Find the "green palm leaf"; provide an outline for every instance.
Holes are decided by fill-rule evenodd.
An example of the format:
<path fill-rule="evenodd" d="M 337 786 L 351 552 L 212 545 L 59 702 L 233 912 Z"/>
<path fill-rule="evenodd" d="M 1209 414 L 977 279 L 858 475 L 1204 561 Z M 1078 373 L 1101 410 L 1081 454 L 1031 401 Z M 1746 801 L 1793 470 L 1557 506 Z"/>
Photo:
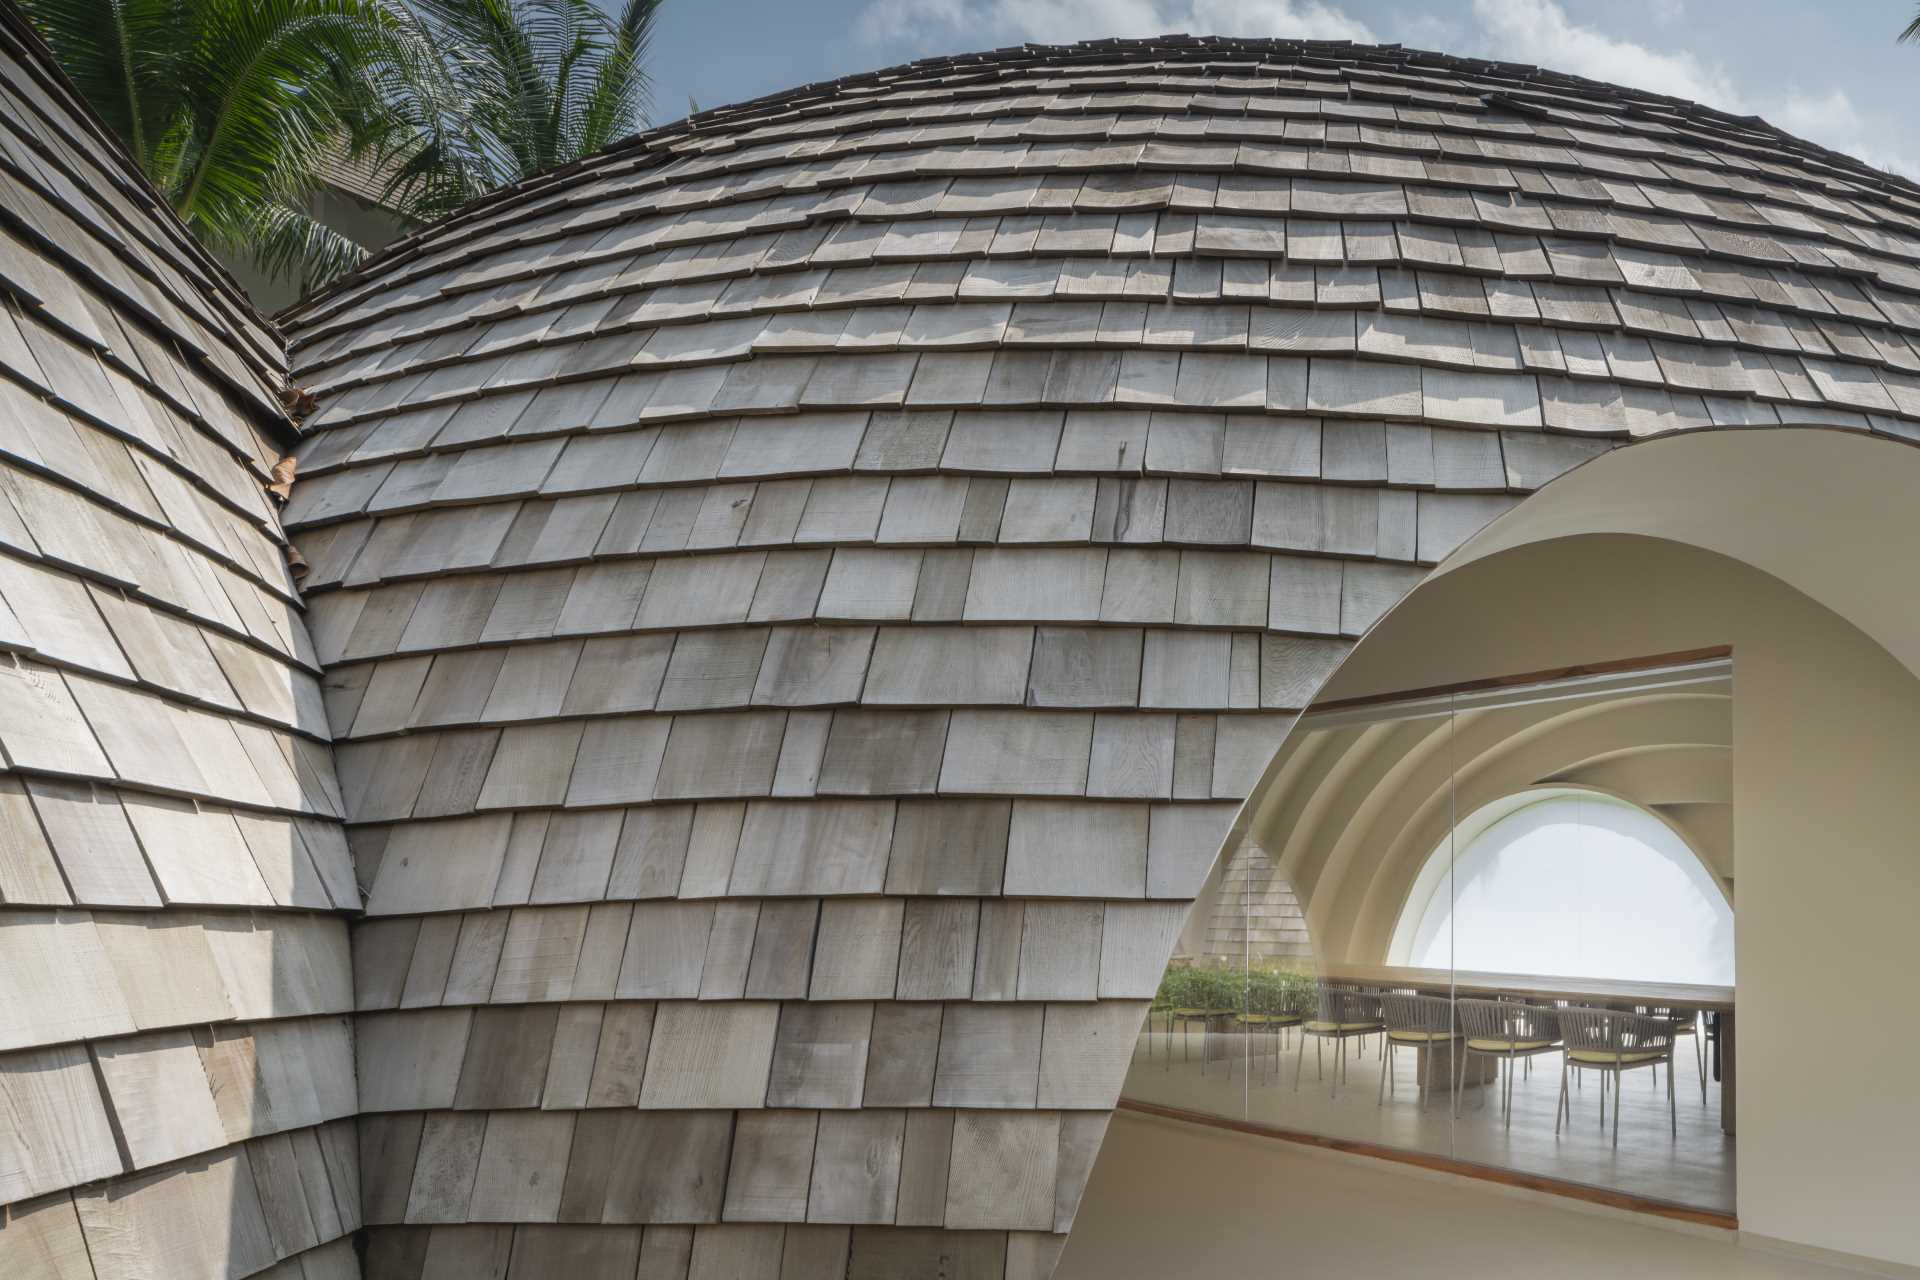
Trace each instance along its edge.
<path fill-rule="evenodd" d="M 628 0 L 615 18 L 589 0 L 22 0 L 81 93 L 119 135 L 182 219 L 215 250 L 254 260 L 270 272 L 316 283 L 352 266 L 363 255 L 359 245 L 304 213 L 328 168 L 342 158 L 374 160 L 387 206 L 411 221 L 442 216 L 489 190 L 589 155 L 641 126 L 647 85 L 643 61 L 660 0 Z"/>

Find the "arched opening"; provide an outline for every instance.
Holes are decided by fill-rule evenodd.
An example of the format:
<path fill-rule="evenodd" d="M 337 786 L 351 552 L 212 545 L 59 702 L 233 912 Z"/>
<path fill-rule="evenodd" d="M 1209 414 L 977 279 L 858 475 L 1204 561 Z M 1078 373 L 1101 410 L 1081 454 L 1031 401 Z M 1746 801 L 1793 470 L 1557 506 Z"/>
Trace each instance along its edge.
<path fill-rule="evenodd" d="M 1885 1064 L 1913 1051 L 1914 1024 L 1890 1017 L 1909 967 L 1920 797 L 1911 784 L 1920 715 L 1920 615 L 1897 585 L 1920 558 L 1920 523 L 1911 518 L 1920 452 L 1867 433 L 1790 428 L 1677 436 L 1610 453 L 1569 472 L 1463 543 L 1429 577 L 1369 627 L 1309 701 L 1237 817 L 1177 954 L 1247 972 L 1239 1005 L 1255 1016 L 1255 967 L 1293 967 L 1312 987 L 1345 982 L 1382 997 L 1416 996 L 1460 1007 L 1485 996 L 1555 1013 L 1571 1005 L 1637 1018 L 1706 1007 L 1667 1059 L 1678 1067 L 1678 1102 L 1636 1075 L 1618 1149 L 1593 1121 L 1597 1090 L 1572 1091 L 1573 1127 L 1554 1105 L 1569 1054 L 1563 1030 L 1480 1106 L 1479 1084 L 1421 1074 L 1416 1054 L 1380 1052 L 1382 1033 L 1316 1063 L 1319 1044 L 1256 1016 L 1213 1022 L 1217 1053 L 1152 1059 L 1128 1081 L 1129 1094 L 1296 1133 L 1354 1139 L 1734 1214 L 1745 1231 L 1907 1263 L 1919 1262 L 1895 1188 L 1911 1186 L 1911 1162 L 1884 1142 L 1890 1117 L 1912 1118 L 1914 1095 Z M 1702 873 L 1725 905 L 1737 900 L 1738 983 L 1631 980 L 1616 965 L 1571 996 L 1536 972 L 1489 983 L 1464 950 L 1443 966 L 1411 963 L 1412 942 L 1434 894 L 1433 852 L 1462 821 L 1514 797 L 1555 788 L 1620 798 L 1669 830 L 1689 851 L 1686 894 L 1698 906 Z M 1285 886 L 1303 942 L 1279 955 L 1256 872 Z M 1533 698 L 1523 685 L 1592 682 L 1600 672 L 1635 672 L 1617 698 Z M 1854 1060 L 1804 1050 L 1815 1023 L 1863 1028 Z M 1725 663 L 1724 685 L 1646 678 L 1712 659 Z M 1455 835 L 1456 852 L 1516 810 L 1492 808 L 1481 830 Z M 1178 1023 L 1160 1041 L 1176 1053 L 1190 1024 Z M 1186 1072 L 1197 1084 L 1181 1099 L 1167 1083 Z"/>
<path fill-rule="evenodd" d="M 1504 797 L 1471 813 L 1434 849 L 1414 881 L 1387 952 L 1391 964 L 1574 977 L 1604 975 L 1620 979 L 1732 985 L 1734 981 L 1733 913 L 1711 870 L 1674 829 L 1649 810 L 1604 793 L 1570 788 L 1540 788 Z"/>

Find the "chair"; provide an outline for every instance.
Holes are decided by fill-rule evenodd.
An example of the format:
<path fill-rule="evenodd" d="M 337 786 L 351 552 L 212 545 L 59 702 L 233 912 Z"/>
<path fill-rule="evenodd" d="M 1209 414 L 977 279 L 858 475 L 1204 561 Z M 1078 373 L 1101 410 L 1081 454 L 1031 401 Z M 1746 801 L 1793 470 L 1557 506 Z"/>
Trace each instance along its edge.
<path fill-rule="evenodd" d="M 1382 1106 L 1390 1086 L 1398 1088 L 1394 1075 L 1394 1051 L 1403 1047 L 1415 1050 L 1420 1067 L 1420 1106 L 1424 1111 L 1431 1088 L 1431 1077 L 1437 1054 L 1432 1050 L 1440 1043 L 1451 1044 L 1459 1036 L 1454 1027 L 1452 1001 L 1444 997 L 1415 993 L 1387 993 L 1380 997 L 1381 1016 L 1385 1029 L 1385 1061 L 1377 1104 Z M 1453 1068 L 1448 1064 L 1449 1106 L 1453 1102 L 1454 1082 Z M 1427 1050 L 1423 1061 L 1417 1056 L 1421 1050 Z"/>
<path fill-rule="evenodd" d="M 1308 1038 L 1315 1040 L 1317 1078 L 1325 1079 L 1322 1051 L 1323 1041 L 1332 1040 L 1339 1051 L 1346 1040 L 1382 1033 L 1384 1028 L 1380 1012 L 1381 996 L 1345 985 L 1321 983 L 1317 985 L 1316 1014 L 1299 1025 L 1301 1032 L 1293 1088 L 1297 1093 L 1304 1056 L 1304 1048 Z M 1344 1054 L 1337 1052 L 1332 1091 L 1336 1097 L 1340 1081 L 1346 1069 Z"/>
<path fill-rule="evenodd" d="M 1568 1074 L 1592 1070 L 1613 1076 L 1614 1100 L 1613 1144 L 1617 1149 L 1621 1100 L 1621 1080 L 1627 1070 L 1648 1066 L 1656 1071 L 1661 1063 L 1666 1063 L 1671 1130 L 1677 1137 L 1677 1114 L 1674 1091 L 1672 1052 L 1675 1037 L 1671 1019 L 1643 1014 L 1573 1006 L 1558 1012 L 1557 1018 L 1565 1049 L 1559 1107 L 1556 1113 L 1556 1137 L 1560 1129 L 1562 1114 L 1570 1127 L 1571 1103 L 1567 1088 Z M 1606 1124 L 1606 1100 L 1604 1077 L 1601 1093 L 1600 1123 L 1604 1132 Z"/>
<path fill-rule="evenodd" d="M 1215 1022 L 1235 1016 L 1239 1011 L 1228 1008 L 1201 1007 L 1176 1007 L 1167 1011 L 1169 1042 L 1166 1069 L 1171 1070 L 1171 1036 L 1177 1026 L 1180 1037 L 1182 1062 L 1190 1061 L 1190 1026 L 1197 1022 L 1202 1030 L 1201 1055 L 1201 1074 L 1205 1074 L 1209 1048 L 1209 1038 Z"/>
<path fill-rule="evenodd" d="M 1459 1082 L 1455 1094 L 1455 1113 L 1457 1117 L 1459 1092 L 1463 1090 L 1468 1066 L 1476 1055 L 1501 1062 L 1503 1118 L 1506 1129 L 1511 1129 L 1513 1074 L 1512 1063 L 1557 1050 L 1559 1039 L 1557 1011 L 1507 1000 L 1461 999 L 1456 1002 L 1461 1033 L 1465 1038 L 1458 1069 Z"/>
<path fill-rule="evenodd" d="M 1272 1051 L 1272 1078 L 1276 1080 L 1282 1071 L 1281 1060 L 1287 1031 L 1305 1021 L 1306 1012 L 1297 1007 L 1297 997 L 1284 981 L 1270 977 L 1258 977 L 1248 984 L 1247 1009 L 1236 1016 L 1235 1021 L 1250 1043 L 1253 1036 L 1262 1036 L 1270 1040 Z M 1263 1080 L 1269 1077 L 1263 1066 Z M 1252 1055 L 1249 1051 L 1249 1071 Z"/>
<path fill-rule="evenodd" d="M 1664 1019 L 1669 1022 L 1674 1035 L 1691 1037 L 1695 1048 L 1697 1071 L 1703 1107 L 1708 1101 L 1706 1058 L 1700 1026 L 1702 1011 L 1695 1009 L 1665 1006 L 1635 1006 L 1634 1012 Z"/>

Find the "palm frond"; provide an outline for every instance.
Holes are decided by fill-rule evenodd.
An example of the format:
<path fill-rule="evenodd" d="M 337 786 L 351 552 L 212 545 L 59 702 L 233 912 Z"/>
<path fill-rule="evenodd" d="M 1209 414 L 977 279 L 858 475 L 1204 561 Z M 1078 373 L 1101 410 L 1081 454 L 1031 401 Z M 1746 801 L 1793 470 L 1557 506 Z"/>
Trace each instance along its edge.
<path fill-rule="evenodd" d="M 178 70 L 191 47 L 195 26 L 185 0 L 23 0 L 23 9 L 89 105 L 124 142 L 143 168 L 148 167 L 153 146 L 178 114 L 183 96 Z"/>
<path fill-rule="evenodd" d="M 616 23 L 613 44 L 604 56 L 580 118 L 578 154 L 591 154 L 643 127 L 650 81 L 643 67 L 662 0 L 627 0 Z"/>
<path fill-rule="evenodd" d="M 1920 39 L 1920 15 L 1916 15 L 1913 21 L 1906 26 L 1898 37 L 1898 42 L 1912 42 Z"/>
<path fill-rule="evenodd" d="M 553 0 L 413 0 L 437 37 L 457 49 L 464 104 L 474 127 L 511 163 L 505 167 L 516 176 L 549 167 L 546 124 L 549 118 L 551 83 L 543 63 L 541 48 L 565 27 L 556 20 Z"/>
<path fill-rule="evenodd" d="M 269 201 L 253 206 L 243 242 L 222 245 L 231 255 L 249 257 L 270 276 L 299 280 L 304 291 L 352 269 L 367 255 L 364 246 L 285 202 Z"/>
<path fill-rule="evenodd" d="M 196 123 L 195 156 L 176 199 L 176 209 L 191 222 L 245 224 L 247 207 L 274 193 L 296 192 L 312 186 L 320 167 L 345 137 L 348 108 L 341 84 L 355 82 L 361 69 L 383 56 L 388 24 L 383 0 L 200 0 L 202 37 L 183 71 L 196 86 L 205 111 Z"/>
<path fill-rule="evenodd" d="M 603 0 L 20 0 L 70 75 L 189 226 L 220 250 L 314 283 L 360 259 L 361 247 L 302 213 L 327 168 L 341 158 L 375 161 L 386 205 L 408 219 L 425 220 L 450 212 L 489 190 L 589 155 L 640 126 L 648 86 L 643 63 L 660 0 L 626 0 L 615 15 L 602 10 Z"/>
<path fill-rule="evenodd" d="M 410 7 L 400 6 L 394 10 L 395 26 L 390 62 L 379 69 L 381 109 L 355 137 L 351 154 L 373 156 L 376 170 L 385 174 L 381 199 L 385 205 L 421 222 L 439 217 L 509 180 L 516 172 L 474 119 L 462 44 L 448 40 Z"/>

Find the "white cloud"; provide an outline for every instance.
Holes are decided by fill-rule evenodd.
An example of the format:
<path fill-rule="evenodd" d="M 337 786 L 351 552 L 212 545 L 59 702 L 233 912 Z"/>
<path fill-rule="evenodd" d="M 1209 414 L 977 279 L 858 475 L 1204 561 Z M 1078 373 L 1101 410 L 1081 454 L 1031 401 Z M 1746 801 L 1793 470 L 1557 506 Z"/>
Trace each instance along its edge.
<path fill-rule="evenodd" d="M 1723 70 L 1702 62 L 1690 52 L 1658 50 L 1608 35 L 1592 27 L 1575 24 L 1555 0 L 1474 0 L 1473 9 L 1485 49 L 1496 59 L 1534 64 L 1546 69 L 1683 98 L 1728 111 L 1742 112 L 1742 97 Z"/>
<path fill-rule="evenodd" d="M 1685 0 L 1647 0 L 1648 15 L 1653 22 L 1662 26 L 1676 26 L 1685 16 Z"/>
<path fill-rule="evenodd" d="M 1790 86 L 1784 99 L 1767 118 L 1786 131 L 1852 156 L 1872 166 L 1909 176 L 1920 175 L 1920 166 L 1900 148 L 1898 141 L 1904 137 L 1903 130 L 1859 111 L 1845 90 L 1833 87 L 1824 93 L 1808 93 Z"/>
<path fill-rule="evenodd" d="M 1903 148 L 1904 131 L 1895 123 L 1859 110 L 1843 88 L 1807 92 L 1794 86 L 1742 89 L 1727 72 L 1680 47 L 1654 48 L 1611 36 L 1599 29 L 1574 23 L 1556 0 L 1472 0 L 1479 44 L 1489 56 L 1684 98 L 1736 114 L 1756 113 L 1787 132 L 1854 157 L 1870 165 L 1910 175 L 1920 173 L 1920 166 Z M 1681 0 L 1669 0 L 1674 22 L 1685 16 Z M 1655 13 L 1666 6 L 1655 0 Z"/>
<path fill-rule="evenodd" d="M 856 28 L 867 42 L 904 41 L 918 44 L 964 32 L 971 48 L 1008 42 L 1066 43 L 1088 39 L 1138 37 L 1172 33 L 1350 40 L 1371 43 L 1378 39 L 1366 25 L 1322 0 L 872 0 L 856 21 Z"/>

